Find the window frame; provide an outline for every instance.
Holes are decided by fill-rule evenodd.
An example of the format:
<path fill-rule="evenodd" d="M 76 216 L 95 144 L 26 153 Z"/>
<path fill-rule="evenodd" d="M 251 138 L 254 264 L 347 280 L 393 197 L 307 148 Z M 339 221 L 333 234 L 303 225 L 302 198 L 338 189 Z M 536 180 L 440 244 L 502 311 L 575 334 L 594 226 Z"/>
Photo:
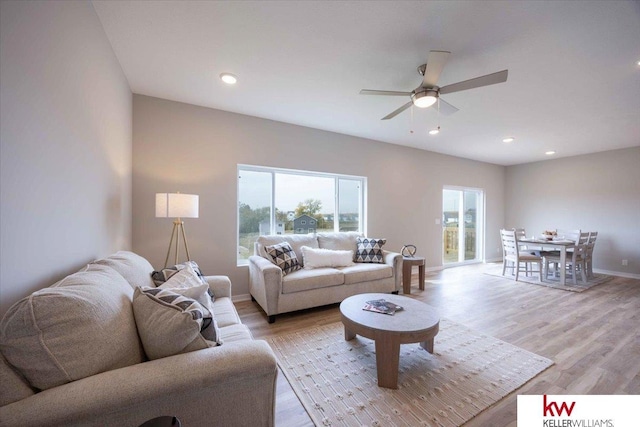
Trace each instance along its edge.
<path fill-rule="evenodd" d="M 240 199 L 240 176 L 242 171 L 249 171 L 267 173 L 271 173 L 271 193 L 270 220 L 270 235 L 276 235 L 276 209 L 275 205 L 276 193 L 276 174 L 298 175 L 325 178 L 332 178 L 334 181 L 334 201 L 333 222 L 334 232 L 339 232 L 340 222 L 340 207 L 339 203 L 340 199 L 340 179 L 360 182 L 360 190 L 358 204 L 358 208 L 361 215 L 358 232 L 366 234 L 367 226 L 367 177 L 342 174 L 281 168 L 262 166 L 243 164 L 237 164 L 236 195 L 236 249 L 240 242 L 240 217 L 239 213 Z M 248 260 L 243 260 L 239 259 L 236 253 L 237 265 L 240 266 L 248 265 Z M 318 226 L 314 226 L 314 234 L 316 231 Z"/>

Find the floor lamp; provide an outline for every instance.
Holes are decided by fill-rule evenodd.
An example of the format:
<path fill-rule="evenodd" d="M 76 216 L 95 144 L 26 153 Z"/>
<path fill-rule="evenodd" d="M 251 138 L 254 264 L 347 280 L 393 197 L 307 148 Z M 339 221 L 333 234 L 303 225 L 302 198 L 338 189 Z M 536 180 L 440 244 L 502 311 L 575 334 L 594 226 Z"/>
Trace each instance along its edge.
<path fill-rule="evenodd" d="M 187 261 L 191 261 L 184 226 L 183 218 L 198 218 L 199 210 L 199 195 L 175 193 L 156 193 L 156 218 L 176 218 L 173 222 L 173 228 L 165 262 L 165 268 L 167 267 L 170 254 L 173 246 L 175 246 L 175 260 L 174 264 L 178 264 L 179 254 L 180 238 L 182 238 L 186 250 Z"/>

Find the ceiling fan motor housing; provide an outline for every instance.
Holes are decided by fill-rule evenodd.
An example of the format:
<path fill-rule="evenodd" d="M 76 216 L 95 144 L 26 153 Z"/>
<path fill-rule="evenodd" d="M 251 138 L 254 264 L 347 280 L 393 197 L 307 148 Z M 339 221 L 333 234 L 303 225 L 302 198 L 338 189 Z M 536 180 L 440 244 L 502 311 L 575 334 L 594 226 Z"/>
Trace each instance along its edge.
<path fill-rule="evenodd" d="M 429 88 L 421 88 L 423 89 L 414 90 L 411 95 L 411 98 L 414 105 L 420 108 L 427 108 L 435 103 L 439 95 L 437 89 Z"/>

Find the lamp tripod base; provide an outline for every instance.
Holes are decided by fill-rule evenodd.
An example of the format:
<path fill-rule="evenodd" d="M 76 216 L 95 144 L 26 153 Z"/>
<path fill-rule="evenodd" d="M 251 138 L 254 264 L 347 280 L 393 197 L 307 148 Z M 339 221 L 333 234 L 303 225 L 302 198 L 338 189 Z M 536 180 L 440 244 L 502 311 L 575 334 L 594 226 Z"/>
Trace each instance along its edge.
<path fill-rule="evenodd" d="M 165 268 L 167 268 L 169 259 L 172 249 L 174 249 L 175 255 L 174 261 L 174 265 L 178 264 L 180 247 L 180 238 L 183 241 L 186 253 L 187 261 L 191 261 L 190 256 L 186 235 L 184 226 L 184 222 L 179 218 L 173 221 L 173 228 L 169 245 L 165 261 Z"/>

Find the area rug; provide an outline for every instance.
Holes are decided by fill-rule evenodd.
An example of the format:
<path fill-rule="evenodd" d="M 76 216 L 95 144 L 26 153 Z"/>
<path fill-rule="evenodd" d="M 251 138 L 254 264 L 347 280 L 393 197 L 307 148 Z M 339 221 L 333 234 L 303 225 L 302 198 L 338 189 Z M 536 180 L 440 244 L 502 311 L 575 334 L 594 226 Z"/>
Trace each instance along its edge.
<path fill-rule="evenodd" d="M 579 278 L 576 285 L 574 285 L 571 279 L 567 278 L 565 285 L 561 284 L 559 278 L 555 278 L 550 277 L 545 279 L 541 282 L 538 282 L 538 273 L 535 272 L 526 277 L 524 273 L 520 273 L 518 280 L 520 282 L 569 291 L 574 292 L 582 292 L 593 287 L 607 282 L 613 279 L 614 276 L 599 274 L 594 274 L 594 277 L 589 279 L 586 284 L 583 284 Z M 515 281 L 515 276 L 511 274 L 511 272 L 508 268 L 506 275 L 502 277 L 502 263 L 498 264 L 488 265 L 484 271 L 485 274 L 496 276 Z"/>
<path fill-rule="evenodd" d="M 442 318 L 439 332 L 435 339 L 434 355 L 429 353 L 416 344 L 401 345 L 398 390 L 377 387 L 375 344 L 372 340 L 358 336 L 353 340 L 345 341 L 343 324 L 339 322 L 273 338 L 268 340 L 278 359 L 278 364 L 316 426 L 460 426 L 552 365 L 552 361 L 492 337 L 471 330 L 464 326 Z"/>

